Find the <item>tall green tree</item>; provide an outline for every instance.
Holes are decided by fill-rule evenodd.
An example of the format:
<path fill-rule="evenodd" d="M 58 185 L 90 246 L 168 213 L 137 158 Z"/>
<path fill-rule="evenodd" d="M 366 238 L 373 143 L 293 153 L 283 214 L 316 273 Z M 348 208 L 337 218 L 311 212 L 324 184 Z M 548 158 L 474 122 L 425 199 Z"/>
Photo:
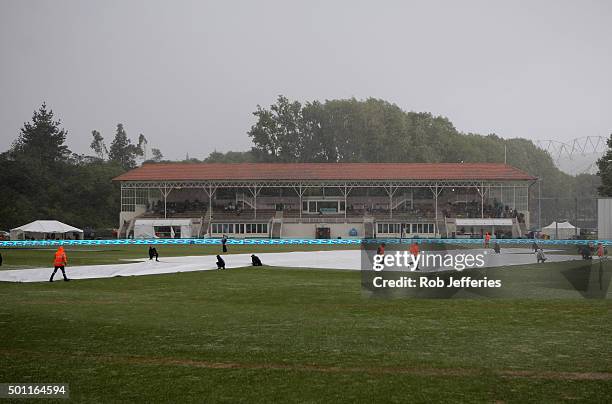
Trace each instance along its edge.
<path fill-rule="evenodd" d="M 156 148 L 151 148 L 152 156 L 151 160 L 155 162 L 160 162 L 162 161 L 164 157 L 160 149 Z"/>
<path fill-rule="evenodd" d="M 299 161 L 302 148 L 301 142 L 303 134 L 301 130 L 302 118 L 301 114 L 302 106 L 298 101 L 290 102 L 285 96 L 279 96 L 277 102 L 270 107 L 270 109 L 265 109 L 259 106 L 253 114 L 257 117 L 257 122 L 247 134 L 252 138 L 255 145 L 253 152 L 259 160 L 266 161 Z"/>
<path fill-rule="evenodd" d="M 23 159 L 38 163 L 39 166 L 45 166 L 50 164 L 67 158 L 71 154 L 65 143 L 67 132 L 61 126 L 61 120 L 54 120 L 54 113 L 43 103 L 37 111 L 34 111 L 31 122 L 26 122 L 21 129 L 18 137 L 13 144 L 10 153 L 14 158 Z"/>
<path fill-rule="evenodd" d="M 139 150 L 140 154 L 143 158 L 143 161 L 147 159 L 146 153 L 148 144 L 148 141 L 146 137 L 141 133 L 138 137 L 137 149 Z"/>
<path fill-rule="evenodd" d="M 103 137 L 98 130 L 93 130 L 92 135 L 93 139 L 90 145 L 90 147 L 94 152 L 99 159 L 104 160 L 108 157 L 108 150 Z"/>
<path fill-rule="evenodd" d="M 601 184 L 598 189 L 599 195 L 607 197 L 612 197 L 612 135 L 611 133 L 607 143 L 608 149 L 604 155 L 597 161 L 598 173 L 597 173 L 601 180 Z"/>
<path fill-rule="evenodd" d="M 136 167 L 136 158 L 143 155 L 143 150 L 137 145 L 132 144 L 123 126 L 123 124 L 119 123 L 116 130 L 115 136 L 110 146 L 108 155 L 110 161 L 122 167 L 127 170 Z"/>

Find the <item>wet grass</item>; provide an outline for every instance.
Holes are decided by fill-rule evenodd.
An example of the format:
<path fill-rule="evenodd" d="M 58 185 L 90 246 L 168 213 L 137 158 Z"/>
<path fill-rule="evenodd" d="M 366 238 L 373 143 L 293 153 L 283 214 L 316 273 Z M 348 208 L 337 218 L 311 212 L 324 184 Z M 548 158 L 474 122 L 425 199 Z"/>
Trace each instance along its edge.
<path fill-rule="evenodd" d="M 68 382 L 72 398 L 81 402 L 396 402 L 546 402 L 574 401 L 605 402 L 612 392 L 612 304 L 610 300 L 560 299 L 554 295 L 542 300 L 481 299 L 473 300 L 380 299 L 363 297 L 360 273 L 344 271 L 248 269 L 34 284 L 0 284 L 0 382 Z M 163 248 L 161 254 L 181 251 Z M 142 248 L 129 253 L 142 255 Z"/>

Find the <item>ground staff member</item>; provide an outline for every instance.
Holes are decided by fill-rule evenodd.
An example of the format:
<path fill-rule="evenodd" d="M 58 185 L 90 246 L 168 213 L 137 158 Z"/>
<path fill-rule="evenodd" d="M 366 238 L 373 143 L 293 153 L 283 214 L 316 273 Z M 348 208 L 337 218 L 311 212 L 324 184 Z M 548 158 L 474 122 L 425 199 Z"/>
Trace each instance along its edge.
<path fill-rule="evenodd" d="M 61 269 L 62 274 L 65 282 L 69 280 L 66 275 L 65 271 L 65 267 L 67 263 L 67 257 L 63 247 L 61 245 L 55 254 L 54 261 L 54 270 L 51 276 L 49 281 L 53 283 L 53 278 L 58 269 Z"/>

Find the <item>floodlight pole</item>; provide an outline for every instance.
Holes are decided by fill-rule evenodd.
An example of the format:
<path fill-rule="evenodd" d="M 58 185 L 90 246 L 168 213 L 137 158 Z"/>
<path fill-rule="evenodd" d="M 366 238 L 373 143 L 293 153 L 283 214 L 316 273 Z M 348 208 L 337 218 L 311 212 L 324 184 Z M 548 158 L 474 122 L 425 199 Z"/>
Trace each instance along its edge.
<path fill-rule="evenodd" d="M 541 221 L 541 199 L 542 201 L 541 192 L 541 186 L 542 178 L 538 178 L 538 227 L 540 231 L 542 230 Z"/>
<path fill-rule="evenodd" d="M 575 238 L 578 239 L 578 198 L 576 195 L 575 200 L 575 222 L 574 226 L 575 232 Z"/>

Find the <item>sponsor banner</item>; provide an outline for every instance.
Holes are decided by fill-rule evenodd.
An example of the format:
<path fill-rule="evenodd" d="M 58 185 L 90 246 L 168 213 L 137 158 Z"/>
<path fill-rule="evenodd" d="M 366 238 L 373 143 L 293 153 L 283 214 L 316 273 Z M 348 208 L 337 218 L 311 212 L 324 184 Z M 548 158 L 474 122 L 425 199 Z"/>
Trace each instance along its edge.
<path fill-rule="evenodd" d="M 416 241 L 420 243 L 425 242 L 429 244 L 450 245 L 483 245 L 483 239 L 360 239 L 266 239 L 228 239 L 226 244 L 247 245 L 363 245 L 386 243 L 391 244 L 403 244 L 408 245 Z M 31 247 L 54 246 L 129 245 L 147 245 L 151 244 L 164 245 L 200 245 L 221 244 L 221 238 L 202 238 L 200 239 L 119 239 L 97 240 L 26 240 L 0 241 L 0 247 Z M 581 245 L 589 243 L 601 243 L 605 245 L 612 245 L 612 240 L 534 240 L 541 246 L 560 245 Z M 531 239 L 496 239 L 497 242 L 503 245 L 511 244 L 524 245 L 530 245 L 535 241 Z"/>

